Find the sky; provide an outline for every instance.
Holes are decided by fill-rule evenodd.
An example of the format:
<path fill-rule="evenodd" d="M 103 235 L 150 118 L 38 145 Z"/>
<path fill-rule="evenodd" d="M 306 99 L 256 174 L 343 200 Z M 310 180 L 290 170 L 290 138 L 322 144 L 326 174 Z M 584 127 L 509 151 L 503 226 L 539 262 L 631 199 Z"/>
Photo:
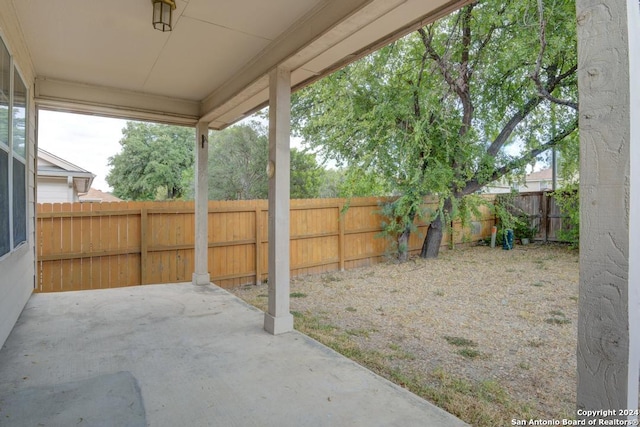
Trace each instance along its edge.
<path fill-rule="evenodd" d="M 126 120 L 87 115 L 40 110 L 38 121 L 39 128 L 38 141 L 39 148 L 49 152 L 96 175 L 93 182 L 92 187 L 107 192 L 113 191 L 106 181 L 106 177 L 109 171 L 108 158 L 120 152 L 121 148 L 119 142 L 122 137 L 122 130 L 126 125 Z M 300 148 L 302 144 L 301 139 L 292 137 L 290 146 Z M 240 122 L 260 119 L 255 117 L 249 117 Z"/>
<path fill-rule="evenodd" d="M 104 191 L 112 191 L 105 179 L 109 171 L 108 158 L 121 151 L 119 142 L 122 137 L 122 130 L 125 126 L 125 120 L 85 115 L 56 112 L 40 110 L 38 121 L 39 128 L 38 141 L 39 147 L 96 175 L 92 187 Z"/>
<path fill-rule="evenodd" d="M 122 130 L 125 126 L 126 120 L 86 115 L 39 110 L 39 128 L 38 143 L 39 147 L 96 175 L 93 182 L 92 187 L 107 192 L 113 191 L 106 182 L 106 177 L 109 171 L 108 158 L 120 152 L 121 147 L 119 142 L 122 137 Z M 292 138 L 292 147 L 301 147 L 302 141 L 298 138 Z M 538 163 L 534 170 L 542 169 Z M 331 163 L 328 167 L 335 167 Z"/>

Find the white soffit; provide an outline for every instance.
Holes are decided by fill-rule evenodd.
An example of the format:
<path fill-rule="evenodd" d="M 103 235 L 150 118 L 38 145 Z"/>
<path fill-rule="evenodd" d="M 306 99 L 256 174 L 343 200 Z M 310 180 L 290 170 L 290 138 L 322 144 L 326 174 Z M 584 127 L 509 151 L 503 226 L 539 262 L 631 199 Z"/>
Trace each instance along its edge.
<path fill-rule="evenodd" d="M 316 0 L 265 0 L 248 2 L 240 1 L 197 2 L 192 0 L 183 16 L 204 21 L 218 26 L 222 28 L 228 28 L 238 32 L 272 41 L 285 31 L 292 23 L 296 22 L 321 2 Z M 210 7 L 210 3 L 215 3 L 215 7 Z"/>
<path fill-rule="evenodd" d="M 466 0 L 377 0 L 369 3 L 353 14 L 338 22 L 330 29 L 282 62 L 283 66 L 292 70 L 292 88 L 298 89 L 395 40 L 454 11 L 470 1 Z M 229 100 L 218 105 L 211 101 L 215 94 L 203 103 L 203 117 L 212 118 L 211 128 L 221 129 L 240 119 L 245 115 L 268 104 L 268 78 L 262 77 L 246 87 Z"/>
<path fill-rule="evenodd" d="M 82 0 L 13 0 L 36 73 L 36 101 L 40 107 L 129 118 L 153 120 L 179 124 L 193 124 L 202 117 L 214 128 L 223 128 L 268 102 L 268 71 L 279 65 L 292 69 L 292 86 L 300 87 L 403 35 L 421 25 L 463 5 L 466 1 L 421 0 L 177 0 L 173 32 L 162 33 L 153 29 L 151 23 L 151 0 L 112 0 L 105 2 Z"/>
<path fill-rule="evenodd" d="M 238 32 L 183 16 L 180 21 L 180 31 L 176 30 L 168 40 L 161 55 L 159 56 L 144 85 L 143 91 L 150 93 L 161 93 L 165 96 L 195 100 L 199 100 L 222 84 L 232 76 L 229 70 L 237 70 L 254 57 L 269 44 L 269 40 Z"/>

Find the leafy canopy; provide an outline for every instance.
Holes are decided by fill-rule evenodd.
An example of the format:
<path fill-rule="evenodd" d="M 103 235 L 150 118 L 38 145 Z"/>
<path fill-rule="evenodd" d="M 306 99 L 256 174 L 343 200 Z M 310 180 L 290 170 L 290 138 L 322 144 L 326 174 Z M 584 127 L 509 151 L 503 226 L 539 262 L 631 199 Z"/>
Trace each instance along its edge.
<path fill-rule="evenodd" d="M 268 178 L 266 172 L 266 167 L 268 160 L 268 139 L 267 132 L 264 126 L 257 122 L 251 122 L 230 127 L 222 131 L 212 133 L 210 139 L 210 147 L 208 164 L 209 176 L 209 200 L 265 199 L 268 197 Z M 323 171 L 317 164 L 313 154 L 305 153 L 293 148 L 291 152 L 290 167 L 290 198 L 309 198 L 318 197 Z"/>
<path fill-rule="evenodd" d="M 524 175 L 526 166 L 552 147 L 565 147 L 577 140 L 572 136 L 577 127 L 577 101 L 575 7 L 571 0 L 526 0 L 522 1 L 489 1 L 473 3 L 444 19 L 425 27 L 295 94 L 292 114 L 294 130 L 325 157 L 380 177 L 400 197 L 392 213 L 404 225 L 398 228 L 409 232 L 424 195 L 438 195 L 441 201 L 440 209 L 432 214 L 430 230 L 437 241 L 430 245 L 440 245 L 443 223 L 457 214 L 462 198 L 481 190 L 483 186 L 504 176 Z"/>
<path fill-rule="evenodd" d="M 185 174 L 192 173 L 194 161 L 195 132 L 193 128 L 129 121 L 123 131 L 123 138 L 119 141 L 122 148 L 121 152 L 109 158 L 108 163 L 112 168 L 105 179 L 114 190 L 114 194 L 122 199 L 133 200 L 153 200 L 157 198 L 177 199 L 183 196 L 184 192 L 188 187 L 188 182 L 185 178 Z"/>

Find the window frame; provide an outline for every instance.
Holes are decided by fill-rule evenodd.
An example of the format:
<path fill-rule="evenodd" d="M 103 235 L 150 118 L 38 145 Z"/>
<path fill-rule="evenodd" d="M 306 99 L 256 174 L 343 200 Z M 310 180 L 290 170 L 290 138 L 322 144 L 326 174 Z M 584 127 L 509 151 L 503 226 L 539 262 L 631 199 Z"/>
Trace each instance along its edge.
<path fill-rule="evenodd" d="M 22 197 L 24 208 L 22 222 L 24 225 L 24 236 L 21 241 L 16 242 L 16 223 L 16 214 L 13 210 L 15 206 L 16 196 L 12 191 L 11 198 L 11 219 L 12 249 L 14 250 L 28 242 L 29 229 L 28 224 L 28 186 L 29 188 L 28 177 L 28 127 L 29 89 L 15 62 L 12 55 L 11 58 L 12 72 L 11 79 L 10 138 L 10 148 L 12 156 L 11 173 L 12 181 L 14 176 L 14 162 L 17 161 L 21 163 L 24 168 L 23 180 Z M 22 156 L 15 148 L 15 137 L 14 132 L 16 128 L 14 120 L 15 120 L 14 109 L 16 106 L 15 94 L 16 94 L 16 80 L 19 79 L 24 89 L 24 153 Z M 13 180 L 10 189 L 15 192 Z"/>
<path fill-rule="evenodd" d="M 8 65 L 9 83 L 7 90 L 7 138 L 8 146 L 0 140 L 0 149 L 7 157 L 7 166 L 6 175 L 8 211 L 8 251 L 0 254 L 0 261 L 26 246 L 29 241 L 30 228 L 28 219 L 29 213 L 29 199 L 28 195 L 29 181 L 29 164 L 28 160 L 30 152 L 29 133 L 30 88 L 27 84 L 20 70 L 8 45 L 0 33 L 0 49 L 4 48 L 8 55 L 8 64 L 1 65 Z M 15 91 L 18 80 L 23 86 L 19 89 L 24 89 L 24 102 L 22 106 L 24 110 L 24 153 L 20 153 L 15 148 L 14 132 L 16 121 L 14 115 L 16 95 Z M 23 184 L 20 189 L 15 189 L 14 170 L 14 162 L 19 162 L 24 168 Z M 23 218 L 19 219 L 23 226 L 23 234 L 16 235 L 16 222 L 18 222 L 16 210 L 16 201 L 21 204 L 17 209 L 24 207 Z M 23 192 L 21 200 L 17 200 L 17 191 Z"/>

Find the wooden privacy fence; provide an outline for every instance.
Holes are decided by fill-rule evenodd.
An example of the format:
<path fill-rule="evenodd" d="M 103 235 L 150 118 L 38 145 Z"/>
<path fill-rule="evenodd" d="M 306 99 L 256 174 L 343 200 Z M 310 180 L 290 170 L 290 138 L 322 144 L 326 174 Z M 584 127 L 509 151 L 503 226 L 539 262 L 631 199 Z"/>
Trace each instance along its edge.
<path fill-rule="evenodd" d="M 534 238 L 537 240 L 556 242 L 562 241 L 558 235 L 559 231 L 568 229 L 569 227 L 563 219 L 568 217 L 561 210 L 551 192 L 547 191 L 533 192 L 519 193 L 514 200 L 514 206 L 529 216 L 532 226 L 537 228 L 538 232 Z"/>
<path fill-rule="evenodd" d="M 194 201 L 188 202 L 134 202 L 39 204 L 37 210 L 37 257 L 38 267 L 37 292 L 47 292 L 132 286 L 143 284 L 190 281 L 194 266 Z M 379 214 L 381 198 L 359 198 L 348 201 L 341 199 L 292 200 L 290 222 L 290 263 L 292 276 L 353 268 L 377 262 L 388 252 L 388 240 L 380 237 L 382 218 Z M 212 281 L 224 287 L 260 282 L 267 278 L 268 252 L 268 209 L 266 200 L 209 202 L 208 229 L 208 261 Z M 470 230 L 462 230 L 460 224 L 454 224 L 453 233 L 444 237 L 443 244 L 477 240 L 489 235 L 495 218 L 488 208 L 483 208 L 482 217 L 475 220 Z M 428 224 L 418 224 L 419 233 L 412 233 L 409 249 L 413 252 L 419 251 Z M 438 205 L 434 201 L 425 204 L 434 208 Z"/>

